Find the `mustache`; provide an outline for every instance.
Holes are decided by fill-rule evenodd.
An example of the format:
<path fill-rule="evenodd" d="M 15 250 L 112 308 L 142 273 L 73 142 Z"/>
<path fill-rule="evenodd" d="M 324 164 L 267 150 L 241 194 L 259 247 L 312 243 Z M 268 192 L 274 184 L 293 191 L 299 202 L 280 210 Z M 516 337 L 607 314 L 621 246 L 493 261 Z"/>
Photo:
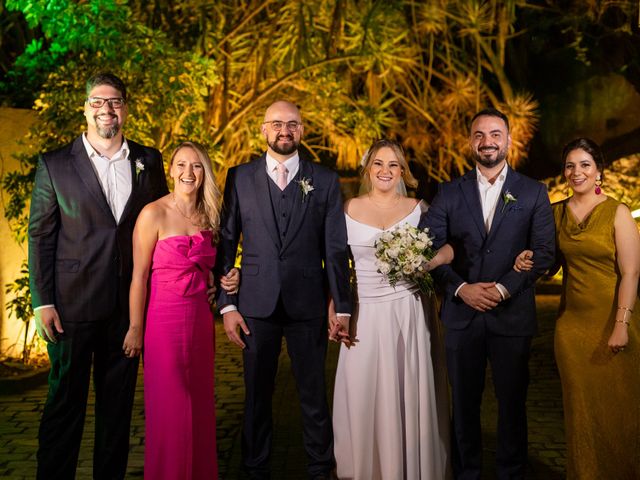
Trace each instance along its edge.
<path fill-rule="evenodd" d="M 282 139 L 294 140 L 293 139 L 293 135 L 289 134 L 280 134 L 276 136 L 276 141 Z"/>

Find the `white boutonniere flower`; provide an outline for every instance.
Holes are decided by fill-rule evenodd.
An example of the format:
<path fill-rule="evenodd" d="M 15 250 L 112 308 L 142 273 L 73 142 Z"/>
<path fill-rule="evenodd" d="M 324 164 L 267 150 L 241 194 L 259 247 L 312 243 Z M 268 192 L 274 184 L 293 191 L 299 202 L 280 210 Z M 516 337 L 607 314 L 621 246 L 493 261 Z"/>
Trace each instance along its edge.
<path fill-rule="evenodd" d="M 135 163 L 136 180 L 136 182 L 141 172 L 145 170 L 145 166 L 141 158 L 137 158 L 139 159 L 136 159 L 134 163 Z"/>
<path fill-rule="evenodd" d="M 517 202 L 517 198 L 508 190 L 503 194 L 503 201 L 504 203 L 501 211 L 504 212 L 505 209 L 509 203 L 515 203 Z"/>
<path fill-rule="evenodd" d="M 302 194 L 302 198 L 303 202 L 305 202 L 308 195 L 315 189 L 311 183 L 311 179 L 308 179 L 304 177 L 302 179 L 297 181 L 300 187 Z"/>

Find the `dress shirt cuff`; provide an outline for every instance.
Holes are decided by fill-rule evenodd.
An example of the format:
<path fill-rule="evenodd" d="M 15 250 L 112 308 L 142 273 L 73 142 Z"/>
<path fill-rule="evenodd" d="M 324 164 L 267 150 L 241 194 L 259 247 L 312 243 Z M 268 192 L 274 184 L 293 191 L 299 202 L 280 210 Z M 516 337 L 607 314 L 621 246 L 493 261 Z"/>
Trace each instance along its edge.
<path fill-rule="evenodd" d="M 457 287 L 454 293 L 454 297 L 457 297 L 460 290 L 463 286 L 467 284 L 467 282 L 463 282 Z"/>
<path fill-rule="evenodd" d="M 33 308 L 34 313 L 35 312 L 45 308 L 55 308 L 55 305 L 53 304 L 46 304 L 48 305 L 43 305 Z"/>
<path fill-rule="evenodd" d="M 223 315 L 226 313 L 238 310 L 236 306 L 232 304 L 224 306 L 220 309 L 220 313 Z"/>
<path fill-rule="evenodd" d="M 350 318 L 351 316 L 351 314 L 345 313 L 336 313 L 336 316 L 339 317 L 345 317 Z"/>
<path fill-rule="evenodd" d="M 506 300 L 506 299 L 510 298 L 510 294 L 506 288 L 500 283 L 496 283 L 496 288 L 499 292 L 502 298 L 502 300 Z"/>

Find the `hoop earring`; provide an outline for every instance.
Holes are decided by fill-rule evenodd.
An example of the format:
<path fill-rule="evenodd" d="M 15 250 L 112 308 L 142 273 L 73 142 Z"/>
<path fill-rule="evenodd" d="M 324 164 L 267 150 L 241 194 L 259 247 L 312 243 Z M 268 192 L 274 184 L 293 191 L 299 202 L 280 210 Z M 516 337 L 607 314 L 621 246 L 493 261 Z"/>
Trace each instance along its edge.
<path fill-rule="evenodd" d="M 596 195 L 600 195 L 602 193 L 601 184 L 602 186 L 602 181 L 600 175 L 598 175 L 596 179 L 595 186 L 595 193 Z"/>

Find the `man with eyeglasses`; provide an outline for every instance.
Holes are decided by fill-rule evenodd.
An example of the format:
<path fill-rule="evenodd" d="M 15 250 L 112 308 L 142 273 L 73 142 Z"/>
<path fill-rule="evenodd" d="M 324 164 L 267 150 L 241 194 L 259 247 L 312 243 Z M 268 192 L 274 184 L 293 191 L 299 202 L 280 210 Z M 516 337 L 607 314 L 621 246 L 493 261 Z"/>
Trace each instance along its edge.
<path fill-rule="evenodd" d="M 218 301 L 228 338 L 243 349 L 245 392 L 245 413 L 242 437 L 243 466 L 251 479 L 270 479 L 269 463 L 272 434 L 272 397 L 282 339 L 284 336 L 301 402 L 305 448 L 309 458 L 307 470 L 311 479 L 329 478 L 334 465 L 332 426 L 326 396 L 324 369 L 327 346 L 327 298 L 331 295 L 339 316 L 348 317 L 351 311 L 346 230 L 338 175 L 329 169 L 301 158 L 297 151 L 304 131 L 299 109 L 291 102 L 277 101 L 267 109 L 261 129 L 268 149 L 260 158 L 229 170 L 225 188 L 216 271 L 225 274 L 234 266 L 239 239 L 242 235 L 242 278 L 238 293 L 232 296 L 218 288 Z M 331 335 L 347 335 L 348 319 L 340 322 L 343 327 Z"/>
<path fill-rule="evenodd" d="M 97 479 L 123 479 L 126 473 L 130 424 L 139 359 L 133 352 L 123 351 L 123 341 L 129 327 L 128 297 L 132 270 L 132 232 L 138 214 L 144 205 L 168 193 L 160 151 L 124 138 L 122 130 L 127 114 L 127 91 L 121 79 L 110 73 L 100 73 L 87 80 L 84 110 L 88 130 L 70 144 L 41 156 L 35 178 L 29 223 L 29 260 L 30 286 L 38 333 L 46 342 L 51 365 L 48 395 L 40 424 L 37 479 L 73 479 L 75 475 L 85 415 L 92 365 L 95 390 L 95 433 L 93 477 Z"/>

